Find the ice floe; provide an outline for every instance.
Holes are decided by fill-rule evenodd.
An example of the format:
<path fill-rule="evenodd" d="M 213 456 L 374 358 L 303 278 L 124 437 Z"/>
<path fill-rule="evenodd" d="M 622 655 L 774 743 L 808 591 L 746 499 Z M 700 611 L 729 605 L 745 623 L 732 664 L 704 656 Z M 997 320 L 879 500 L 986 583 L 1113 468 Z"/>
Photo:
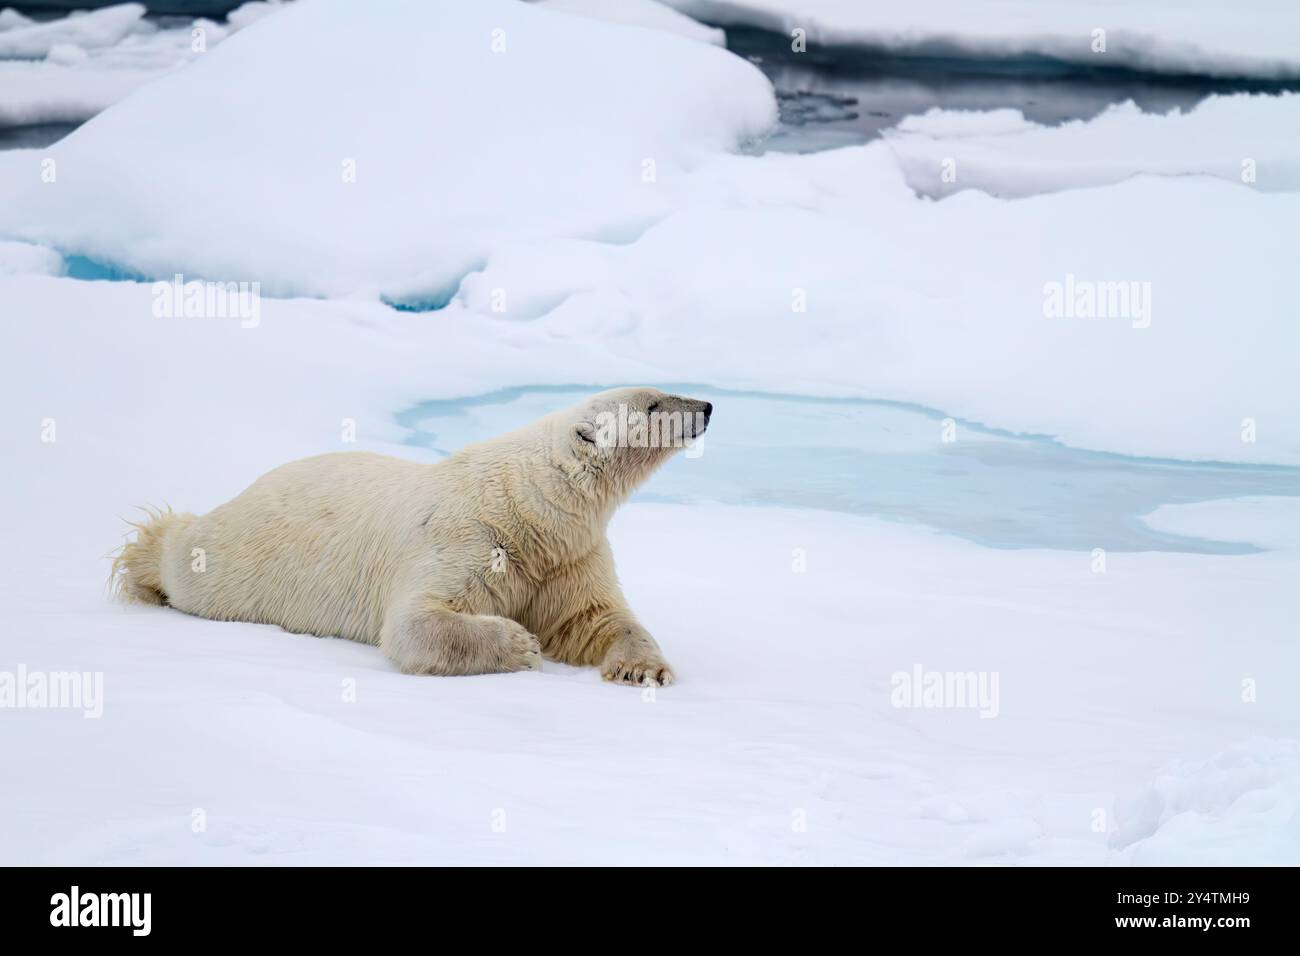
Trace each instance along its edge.
<path fill-rule="evenodd" d="M 860 46 L 901 55 L 974 59 L 1044 58 L 1092 68 L 1120 68 L 1174 74 L 1291 79 L 1300 78 L 1300 21 L 1290 0 L 1242 0 L 1229 4 L 1213 0 L 1146 0 L 1140 3 L 1095 0 L 757 0 L 665 0 L 671 5 L 697 19 L 726 26 L 753 26 L 782 33 L 808 44 Z"/>
<path fill-rule="evenodd" d="M 1218 96 L 1191 113 L 1157 117 L 1118 107 L 1091 122 L 1029 128 L 1014 115 L 927 115 L 907 124 L 893 141 L 800 156 L 732 154 L 774 119 L 772 89 L 754 67 L 710 45 L 509 3 L 468 4 L 453 15 L 421 5 L 317 3 L 288 8 L 119 105 L 51 149 L 0 155 L 0 236 L 48 246 L 107 275 L 259 282 L 264 295 L 377 296 L 404 308 L 434 309 L 486 337 L 591 347 L 673 381 L 910 402 L 993 427 L 1057 438 L 1078 447 L 1144 456 L 1300 464 L 1300 391 L 1290 364 L 1300 345 L 1291 238 L 1300 196 L 1283 190 L 1296 177 L 1295 96 Z M 974 187 L 935 203 L 908 187 L 940 149 L 957 156 L 957 179 Z M 329 61 L 311 52 L 345 34 L 355 41 Z M 1013 201 L 990 194 L 1009 181 L 1034 194 Z M 1241 180 L 1242 158 L 1257 163 L 1256 182 Z M 1013 171 L 1022 140 L 1033 169 Z M 444 43 L 431 59 L 421 45 L 435 33 Z M 1128 136 L 1142 148 L 1111 156 Z"/>
<path fill-rule="evenodd" d="M 323 0 L 288 7 L 161 81 L 148 86 L 47 151 L 60 177 L 55 188 L 30 189 L 37 169 L 5 163 L 0 231 L 26 237 L 142 275 L 162 278 L 175 269 L 210 279 L 258 279 L 269 294 L 345 294 L 361 291 L 401 298 L 412 288 L 437 300 L 503 240 L 566 234 L 626 242 L 669 209 L 670 185 L 694 166 L 765 132 L 777 117 L 769 83 L 754 66 L 710 45 L 501 0 L 456 6 L 397 3 L 356 4 Z"/>
<path fill-rule="evenodd" d="M 23 502 L 0 529 L 0 545 L 31 550 L 0 582 L 0 662 L 35 673 L 75 669 L 103 673 L 102 715 L 50 708 L 6 711 L 0 840 L 11 864 L 350 862 L 1108 863 L 1181 861 L 1209 851 L 1217 863 L 1293 862 L 1297 697 L 1278 681 L 1300 667 L 1293 629 L 1297 550 L 1237 556 L 1113 552 L 1101 572 L 1088 552 L 988 549 L 922 528 L 815 510 L 635 504 L 617 514 L 610 533 L 629 598 L 677 665 L 679 684 L 651 695 L 603 684 L 594 672 L 547 663 L 539 673 L 442 680 L 401 676 L 371 647 L 106 602 L 102 554 L 121 538 L 121 516 L 136 501 L 208 510 L 287 457 L 359 449 L 432 461 L 393 421 L 391 410 L 421 393 L 463 394 L 531 376 L 576 376 L 604 344 L 511 340 L 529 325 L 401 316 L 375 302 L 266 301 L 262 324 L 154 317 L 149 284 L 0 276 L 6 316 L 3 370 L 4 492 Z M 897 674 L 996 679 L 996 719 L 954 697 L 910 707 L 892 693 Z M 609 354 L 605 374 L 626 382 L 656 370 Z M 1242 701 L 1244 678 L 1259 682 L 1258 700 Z M 714 428 L 727 428 L 727 405 L 717 406 Z M 191 828 L 194 808 L 204 808 L 205 828 Z"/>
<path fill-rule="evenodd" d="M 280 3 L 255 0 L 232 10 L 224 24 L 201 18 L 187 24 L 161 26 L 145 18 L 145 6 L 132 2 L 47 21 L 33 21 L 9 9 L 0 14 L 0 128 L 53 123 L 77 123 L 92 117 L 148 81 L 193 61 L 234 32 L 276 9 Z"/>
<path fill-rule="evenodd" d="M 823 510 L 709 504 L 632 504 L 610 530 L 628 594 L 679 670 L 677 687 L 646 697 L 557 664 L 531 674 L 443 681 L 397 675 L 373 648 L 105 602 L 105 561 L 132 503 L 208 510 L 288 458 L 359 449 L 433 461 L 395 414 L 426 399 L 477 395 L 507 386 L 700 382 L 806 395 L 893 398 L 954 417 L 781 412 L 768 402 L 761 421 L 778 431 L 859 439 L 875 422 L 888 448 L 913 452 L 968 440 L 967 421 L 1138 455 L 1300 463 L 1294 237 L 1300 195 L 1166 163 L 1159 149 L 1101 183 L 1068 164 L 1023 199 L 994 197 L 996 163 L 982 184 L 939 200 L 917 196 L 897 142 L 797 156 L 731 154 L 773 119 L 772 94 L 756 71 L 708 44 L 505 4 L 473 4 L 455 18 L 417 13 L 424 5 L 314 3 L 286 10 L 128 98 L 58 146 L 0 156 L 0 310 L 4 496 L 21 504 L 0 527 L 0 547 L 24 559 L 0 580 L 0 659 L 39 673 L 76 667 L 104 674 L 102 715 L 31 709 L 5 715 L 0 836 L 9 863 L 990 863 L 1296 862 L 1297 698 L 1281 680 L 1297 671 L 1295 497 L 1157 508 L 1148 526 L 1269 549 L 1242 555 L 988 548 L 924 527 Z M 1121 111 L 1092 128 L 1029 129 L 1013 115 L 921 117 L 903 132 L 953 144 L 1033 136 L 1045 166 L 1119 123 L 1146 124 Z M 264 299 L 256 323 L 156 309 L 178 273 L 334 298 Z M 1228 149 L 1256 130 L 1232 111 L 1272 118 L 1277 103 L 1235 99 L 1151 127 L 1190 122 Z M 719 398 L 706 458 L 771 440 Z M 895 699 L 898 674 L 998 690 L 980 710 L 952 697 Z M 1263 177 L 1294 155 L 1267 129 L 1251 143 Z M 794 445 L 781 467 L 825 488 L 825 465 Z M 340 52 L 324 66 L 305 63 L 322 46 Z M 431 36 L 447 57 L 429 64 Z"/>
<path fill-rule="evenodd" d="M 1109 184 L 1140 174 L 1213 176 L 1264 191 L 1300 190 L 1300 93 L 1275 95 L 1210 96 L 1188 112 L 1174 111 L 1166 115 L 1144 112 L 1130 102 L 1112 107 L 1091 120 L 1047 126 L 1026 121 L 1018 111 L 970 112 L 933 110 L 923 115 L 906 118 L 884 136 L 900 160 L 910 185 L 930 196 L 943 196 L 969 187 L 1007 198 L 1057 190 Z"/>

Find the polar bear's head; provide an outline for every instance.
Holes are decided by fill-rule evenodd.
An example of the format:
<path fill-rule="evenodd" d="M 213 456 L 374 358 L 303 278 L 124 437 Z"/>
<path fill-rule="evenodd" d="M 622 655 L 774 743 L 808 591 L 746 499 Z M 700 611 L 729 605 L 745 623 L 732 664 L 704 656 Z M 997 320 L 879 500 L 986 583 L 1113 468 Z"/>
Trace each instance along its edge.
<path fill-rule="evenodd" d="M 649 387 L 631 387 L 601 392 L 561 413 L 558 419 L 561 434 L 557 436 L 561 453 L 567 456 L 579 474 L 618 496 L 627 495 L 677 450 L 696 446 L 708 425 L 712 410 L 711 402 L 668 393 Z"/>

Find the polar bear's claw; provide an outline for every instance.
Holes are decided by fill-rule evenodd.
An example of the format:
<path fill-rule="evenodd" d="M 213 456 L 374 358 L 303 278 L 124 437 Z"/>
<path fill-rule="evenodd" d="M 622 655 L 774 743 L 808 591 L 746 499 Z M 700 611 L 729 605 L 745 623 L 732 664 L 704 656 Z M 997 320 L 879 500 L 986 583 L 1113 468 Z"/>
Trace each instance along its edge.
<path fill-rule="evenodd" d="M 660 660 L 650 662 L 619 662 L 606 666 L 602 672 L 602 677 L 608 681 L 635 686 L 667 686 L 673 683 L 674 676 L 670 668 Z"/>

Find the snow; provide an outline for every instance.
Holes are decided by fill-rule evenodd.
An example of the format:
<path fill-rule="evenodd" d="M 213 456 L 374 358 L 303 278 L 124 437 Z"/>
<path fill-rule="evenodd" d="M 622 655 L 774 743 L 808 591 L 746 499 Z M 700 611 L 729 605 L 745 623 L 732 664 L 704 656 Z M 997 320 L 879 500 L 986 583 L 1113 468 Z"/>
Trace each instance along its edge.
<path fill-rule="evenodd" d="M 1069 190 L 1008 202 L 971 189 L 935 204 L 909 192 L 887 145 L 877 144 L 805 156 L 730 157 L 698 172 L 712 197 L 664 218 L 629 245 L 554 240 L 503 248 L 462 283 L 457 303 L 481 315 L 493 315 L 493 290 L 508 291 L 506 316 L 534 320 L 547 334 L 577 342 L 601 334 L 617 354 L 674 363 L 680 380 L 805 394 L 846 395 L 911 402 L 1014 431 L 1055 436 L 1076 447 L 1177 458 L 1300 464 L 1300 424 L 1290 412 L 1300 399 L 1289 365 L 1300 344 L 1293 318 L 1300 303 L 1289 236 L 1300 206 L 1295 193 L 1269 194 L 1210 178 L 1139 176 L 1106 188 Z M 1049 317 L 1045 286 L 1136 282 L 1131 315 Z M 1149 291 L 1149 308 L 1136 308 L 1141 289 Z M 794 308 L 801 289 L 807 310 Z"/>
<path fill-rule="evenodd" d="M 866 437 L 861 414 L 826 412 L 816 432 L 919 456 L 942 441 L 934 415 L 1139 456 L 1300 465 L 1296 316 L 1294 98 L 1222 97 L 1165 118 L 1117 108 L 1089 123 L 1043 128 L 1014 113 L 932 113 L 905 122 L 891 141 L 800 156 L 737 152 L 775 117 L 771 89 L 756 70 L 707 42 L 500 1 L 444 9 L 317 0 L 286 8 L 130 95 L 52 148 L 0 153 L 0 495 L 16 504 L 0 522 L 0 549 L 16 557 L 0 580 L 0 671 L 103 673 L 103 716 L 66 709 L 0 709 L 0 864 L 520 863 L 1294 864 L 1300 861 L 1300 703 L 1286 679 L 1298 670 L 1300 514 L 1294 495 L 1164 504 L 1143 519 L 1152 529 L 1261 548 L 1235 555 L 989 548 L 922 525 L 812 509 L 637 501 L 618 512 L 610 535 L 628 597 L 677 669 L 678 684 L 652 694 L 603 684 L 595 672 L 547 664 L 540 673 L 445 679 L 403 677 L 374 648 L 107 601 L 107 560 L 136 504 L 207 511 L 283 461 L 328 451 L 369 450 L 434 462 L 396 417 L 416 404 L 528 384 L 590 387 L 691 382 L 794 396 L 857 396 L 906 403 Z M 151 282 L 73 279 L 97 266 L 150 277 L 261 281 L 260 318 L 157 318 Z M 795 447 L 789 464 L 824 486 L 827 467 L 802 451 L 811 410 L 771 420 L 800 434 L 770 443 L 720 397 L 703 458 L 673 462 L 684 471 L 750 446 Z M 1045 314 L 1046 286 L 1065 281 L 1150 283 L 1141 310 L 1108 317 Z M 911 675 L 984 678 L 994 706 L 896 706 Z M 961 192 L 928 199 L 917 171 L 932 157 L 957 156 Z M 65 39 L 37 66 L 88 69 Z M 1009 199 L 1016 156 L 1031 156 L 1036 173 Z M 1259 162 L 1257 184 L 1229 174 L 1244 149 Z M 1221 64 L 1238 34 L 1234 26 L 1211 48 Z M 383 300 L 442 307 L 399 312 Z M 1188 19 L 1166 8 L 1172 38 Z M 339 56 L 310 63 L 323 43 Z"/>
<path fill-rule="evenodd" d="M 438 19 L 452 52 L 434 60 L 385 48 L 386 70 L 358 69 L 376 89 L 327 63 L 289 62 L 299 86 L 273 92 L 271 46 L 305 57 L 336 30 L 390 32 L 369 7 L 363 17 L 325 2 L 286 10 L 135 96 L 48 150 L 0 156 L 0 235 L 88 257 L 130 275 L 260 282 L 263 294 L 352 295 L 447 308 L 449 322 L 469 313 L 505 324 L 521 347 L 550 339 L 582 348 L 594 338 L 634 368 L 672 365 L 682 380 L 773 391 L 900 400 L 1013 431 L 1053 436 L 1078 447 L 1146 456 L 1300 464 L 1300 387 L 1289 364 L 1300 343 L 1293 317 L 1300 306 L 1290 242 L 1300 198 L 1228 177 L 1249 147 L 1263 181 L 1285 187 L 1295 172 L 1295 97 L 1217 97 L 1186 116 L 1152 117 L 1118 109 L 1087 123 L 982 136 L 979 120 L 959 119 L 964 136 L 932 140 L 954 121 L 928 116 L 892 141 L 802 156 L 728 154 L 772 119 L 771 88 L 753 68 L 707 45 L 580 19 L 557 35 L 556 14 L 523 6 L 474 5 L 457 20 Z M 973 187 L 933 203 L 907 185 L 925 163 L 918 139 L 958 155 L 957 180 Z M 471 93 L 424 103 L 425 94 L 477 70 L 486 77 Z M 1153 148 L 1107 160 L 1118 137 L 1141 129 Z M 1014 143 L 1047 160 L 1017 180 Z M 969 148 L 1006 141 L 987 163 L 966 165 Z M 1037 194 L 1010 201 L 988 194 L 1009 181 Z M 443 129 L 455 129 L 474 149 L 445 149 Z M 506 22 L 507 52 L 491 53 L 492 30 Z M 590 95 L 593 71 L 609 78 L 602 99 Z M 59 180 L 33 189 L 49 159 Z M 678 57 L 682 68 L 665 81 L 662 57 Z M 528 144 L 558 136 L 565 149 L 538 150 Z M 981 128 L 1006 130 L 1012 118 L 998 115 Z M 416 125 L 405 118 L 434 109 L 436 118 Z M 655 161 L 654 181 L 642 181 L 645 157 Z M 359 44 L 354 56 L 368 64 L 373 44 Z M 374 108 L 388 83 L 400 90 Z"/>
<path fill-rule="evenodd" d="M 910 117 L 885 134 L 913 188 L 935 197 L 971 187 L 1008 199 L 1063 189 L 1111 184 L 1141 173 L 1213 176 L 1266 191 L 1300 190 L 1300 93 L 1273 96 L 1210 96 L 1186 114 L 1176 110 L 1168 115 L 1144 113 L 1131 102 L 1114 106 L 1092 120 L 1070 122 L 1055 128 L 1029 122 L 1015 109 L 988 113 L 933 110 L 921 116 Z"/>
<path fill-rule="evenodd" d="M 48 248 L 27 243 L 0 241 L 0 275 L 26 275 L 30 274 L 61 275 L 65 269 L 63 257 Z"/>
<path fill-rule="evenodd" d="M 133 2 L 86 13 L 74 13 L 60 19 L 35 23 L 8 9 L 2 12 L 10 17 L 0 20 L 0 127 L 80 122 L 94 116 L 145 83 L 186 64 L 204 53 L 193 48 L 199 36 L 204 50 L 213 48 L 233 32 L 276 10 L 278 3 L 254 1 L 232 10 L 225 25 L 200 18 L 185 26 L 158 27 L 143 19 L 146 8 Z"/>
<path fill-rule="evenodd" d="M 1117 815 L 1120 824 L 1114 833 L 1112 845 L 1122 847 L 1124 860 L 1136 865 L 1189 866 L 1226 866 L 1247 857 L 1253 865 L 1292 865 L 1300 855 L 1300 831 L 1295 824 L 1300 815 L 1300 745 L 1296 741 L 1252 737 L 1208 758 L 1175 762 L 1161 770 L 1148 787 L 1121 798 Z"/>
<path fill-rule="evenodd" d="M 667 31 L 691 39 L 719 46 L 725 45 L 725 31 L 709 27 L 677 12 L 657 0 L 620 0 L 613 4 L 599 0 L 541 0 L 537 5 L 548 10 L 600 19 L 604 21 Z"/>
<path fill-rule="evenodd" d="M 240 30 L 276 11 L 285 0 L 247 0 L 226 14 L 226 23 L 229 28 Z"/>
<path fill-rule="evenodd" d="M 1040 128 L 1039 124 L 1029 122 L 1019 110 L 1006 108 L 994 110 L 947 110 L 932 108 L 925 113 L 905 116 L 895 127 L 900 133 L 913 134 L 938 138 L 956 138 L 1017 133 Z"/>
<path fill-rule="evenodd" d="M 399 676 L 374 648 L 106 602 L 105 554 L 134 502 L 207 510 L 283 459 L 330 450 L 369 449 L 421 459 L 387 412 L 431 391 L 457 395 L 535 376 L 577 381 L 590 357 L 564 340 L 512 341 L 510 322 L 462 315 L 411 321 L 376 303 L 268 300 L 256 329 L 226 319 L 154 319 L 149 284 L 25 276 L 0 279 L 11 313 L 43 318 L 7 326 L 4 360 L 5 493 L 25 503 L 0 530 L 0 544 L 27 557 L 0 582 L 0 659 L 7 667 L 104 672 L 103 717 L 54 710 L 5 713 L 2 845 L 8 863 L 496 862 L 1087 863 L 1168 861 L 1211 843 L 1219 859 L 1290 859 L 1298 702 L 1277 680 L 1300 665 L 1292 635 L 1300 545 L 1240 557 L 1114 552 L 1098 574 L 1087 552 L 990 550 L 913 526 L 815 511 L 638 504 L 620 511 L 610 533 L 630 599 L 677 666 L 681 682 L 647 702 L 638 691 L 604 685 L 592 671 L 547 665 L 540 674 L 425 681 Z M 997 673 L 1000 697 L 994 720 L 967 709 L 893 707 L 891 679 L 913 669 Z M 675 369 L 609 355 L 610 380 L 672 380 Z M 1198 533 L 1206 518 L 1166 513 L 1163 525 Z M 342 442 L 342 419 L 355 418 L 359 442 Z M 1242 701 L 1241 680 L 1259 681 L 1258 701 Z M 58 427 L 54 443 L 38 439 L 48 418 Z M 194 810 L 205 811 L 207 830 L 192 831 Z M 1293 499 L 1273 501 L 1295 524 Z"/>
<path fill-rule="evenodd" d="M 0 10 L 0 31 L 10 30 L 21 27 L 27 27 L 31 25 L 35 22 L 33 19 L 22 14 L 16 10 L 11 8 L 4 8 Z"/>
<path fill-rule="evenodd" d="M 664 201 L 645 177 L 668 181 L 706 158 L 765 132 L 777 115 L 769 84 L 754 66 L 709 45 L 497 0 L 454 8 L 415 3 L 356 4 L 321 0 L 291 6 L 210 51 L 164 83 L 152 84 L 48 150 L 67 177 L 55 190 L 0 189 L 0 230 L 149 276 L 168 276 L 177 267 L 209 279 L 257 278 L 271 294 L 339 295 L 364 291 L 399 297 L 418 284 L 435 297 L 481 261 L 491 241 L 564 234 L 616 240 L 663 213 Z M 564 129 L 564 150 L 535 149 Z M 439 37 L 439 56 L 428 56 L 428 37 Z M 338 46 L 338 57 L 321 58 L 317 50 Z M 413 208 L 437 210 L 437 216 L 407 214 Z M 448 130 L 464 148 L 448 149 Z M 215 185 L 197 192 L 193 181 Z"/>
<path fill-rule="evenodd" d="M 1270 549 L 1300 549 L 1300 507 L 1290 498 L 1270 496 L 1249 496 L 1231 499 L 1163 506 L 1144 517 L 1145 523 L 1158 530 L 1230 541 L 1248 541 Z"/>
<path fill-rule="evenodd" d="M 35 125 L 43 123 L 74 123 L 88 119 L 124 97 L 142 84 L 158 75 L 157 69 L 111 68 L 92 68 L 66 51 L 82 49 L 78 47 L 54 47 L 63 63 L 52 60 L 31 62 L 0 61 L 0 127 Z"/>
<path fill-rule="evenodd" d="M 1090 68 L 1125 68 L 1159 73 L 1282 79 L 1300 78 L 1300 23 L 1291 0 L 1242 0 L 1228 5 L 1217 0 L 1145 0 L 1141 4 L 1120 0 L 909 0 L 904 4 L 889 0 L 665 0 L 691 17 L 722 26 L 752 26 L 787 34 L 802 29 L 809 45 L 853 45 L 898 55 L 979 59 L 1043 57 Z M 1104 30 L 1104 48 L 1098 48 L 1096 30 Z"/>
<path fill-rule="evenodd" d="M 56 20 L 44 22 L 17 22 L 0 32 L 0 58 L 24 58 L 33 59 L 45 57 L 55 45 L 69 44 L 88 49 L 108 47 L 119 43 L 136 27 L 146 12 L 144 5 L 136 3 L 126 3 L 87 12 L 78 12 Z"/>

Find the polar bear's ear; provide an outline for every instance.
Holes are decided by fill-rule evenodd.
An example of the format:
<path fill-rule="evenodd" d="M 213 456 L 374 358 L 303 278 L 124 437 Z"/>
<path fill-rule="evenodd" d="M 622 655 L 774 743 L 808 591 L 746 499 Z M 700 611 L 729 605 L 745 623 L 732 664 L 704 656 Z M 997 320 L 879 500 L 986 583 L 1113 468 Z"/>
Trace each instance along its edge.
<path fill-rule="evenodd" d="M 573 435 L 579 440 L 594 446 L 597 444 L 597 437 L 595 427 L 593 423 L 588 421 L 580 421 L 573 426 Z"/>

